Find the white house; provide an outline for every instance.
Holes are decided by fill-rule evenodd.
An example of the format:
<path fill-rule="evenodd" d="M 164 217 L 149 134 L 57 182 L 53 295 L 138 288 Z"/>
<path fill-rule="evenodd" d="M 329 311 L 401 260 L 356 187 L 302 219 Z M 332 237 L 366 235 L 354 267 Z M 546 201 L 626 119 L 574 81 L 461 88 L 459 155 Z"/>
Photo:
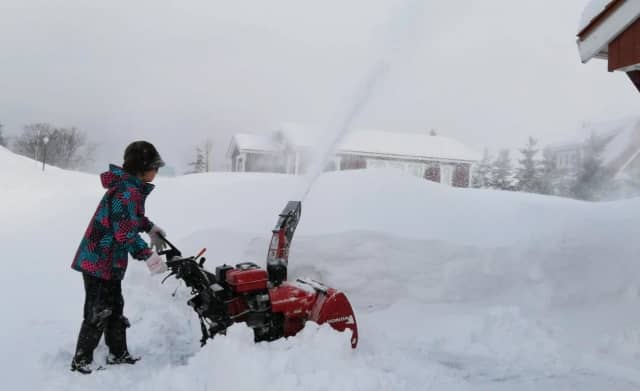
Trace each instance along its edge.
<path fill-rule="evenodd" d="M 585 153 L 587 138 L 592 134 L 603 143 L 603 149 L 600 157 L 604 166 L 613 178 L 627 177 L 640 181 L 640 118 L 620 121 L 591 124 L 583 128 L 580 135 L 573 140 L 547 147 L 553 156 L 555 167 L 563 171 L 574 172 L 578 170 L 582 163 Z"/>
<path fill-rule="evenodd" d="M 389 167 L 397 168 L 422 178 L 458 187 L 469 187 L 471 182 L 471 166 L 479 160 L 479 154 L 456 140 L 426 132 L 407 133 L 370 130 L 354 130 L 349 132 L 339 144 L 327 170 L 340 170 Z M 269 135 L 237 134 L 233 136 L 228 149 L 227 156 L 230 161 L 232 171 L 245 172 L 271 172 L 295 174 L 304 174 L 313 158 L 314 148 L 319 144 L 321 132 L 310 132 L 308 128 L 288 124 L 282 126 L 276 131 Z"/>

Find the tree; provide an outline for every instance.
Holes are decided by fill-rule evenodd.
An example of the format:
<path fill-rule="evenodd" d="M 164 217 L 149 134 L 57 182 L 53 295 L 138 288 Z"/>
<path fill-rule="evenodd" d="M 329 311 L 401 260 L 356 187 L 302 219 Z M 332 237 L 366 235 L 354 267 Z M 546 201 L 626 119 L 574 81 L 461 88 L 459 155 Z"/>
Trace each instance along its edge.
<path fill-rule="evenodd" d="M 204 154 L 201 148 L 197 146 L 196 151 L 196 160 L 190 163 L 189 162 L 189 166 L 194 167 L 187 173 L 201 173 L 206 172 L 207 166 L 205 162 L 205 159 Z"/>
<path fill-rule="evenodd" d="M 611 182 L 607 171 L 603 164 L 601 157 L 602 152 L 607 142 L 593 134 L 585 141 L 584 155 L 576 176 L 575 182 L 571 189 L 572 196 L 578 199 L 593 201 L 601 199 Z"/>
<path fill-rule="evenodd" d="M 542 193 L 541 172 L 540 162 L 535 159 L 535 158 L 539 151 L 536 147 L 537 142 L 534 138 L 529 137 L 527 144 L 520 152 L 523 156 L 519 161 L 520 166 L 517 170 L 516 177 L 518 190 L 531 193 Z"/>
<path fill-rule="evenodd" d="M 74 169 L 79 168 L 91 161 L 95 149 L 94 145 L 89 143 L 86 134 L 74 127 L 68 128 L 57 128 L 47 123 L 36 123 L 25 126 L 21 135 L 17 137 L 14 143 L 14 151 L 23 155 L 41 161 L 44 155 L 45 147 L 43 140 L 46 135 L 49 139 L 46 148 L 46 162 L 51 165 L 66 169 Z"/>
<path fill-rule="evenodd" d="M 194 168 L 188 173 L 199 173 L 208 172 L 212 171 L 210 166 L 211 156 L 211 152 L 213 147 L 213 143 L 209 138 L 203 142 L 201 146 L 196 147 L 196 160 L 188 164 Z"/>
<path fill-rule="evenodd" d="M 211 172 L 212 170 L 210 166 L 211 162 L 211 154 L 213 146 L 213 144 L 211 140 L 210 139 L 206 139 L 203 143 L 202 147 L 204 155 L 206 172 Z"/>
<path fill-rule="evenodd" d="M 3 126 L 0 122 L 0 146 L 5 147 L 7 146 L 7 141 L 3 134 Z"/>
<path fill-rule="evenodd" d="M 20 135 L 15 139 L 13 147 L 14 152 L 36 160 L 41 160 L 43 136 L 49 136 L 54 132 L 54 127 L 47 123 L 33 123 L 25 126 L 21 135 Z"/>
<path fill-rule="evenodd" d="M 481 161 L 476 165 L 472 178 L 472 187 L 477 188 L 485 188 L 489 187 L 491 178 L 491 165 L 492 167 L 491 157 L 487 148 L 485 148 L 483 153 L 483 157 Z"/>
<path fill-rule="evenodd" d="M 490 187 L 495 189 L 506 190 L 514 190 L 512 166 L 509 150 L 505 149 L 500 151 L 498 156 L 491 166 L 491 176 Z"/>
<path fill-rule="evenodd" d="M 540 164 L 541 168 L 540 177 L 540 194 L 552 195 L 557 194 L 556 187 L 558 177 L 558 173 L 555 166 L 555 161 L 553 153 L 549 148 L 543 150 L 543 158 Z"/>

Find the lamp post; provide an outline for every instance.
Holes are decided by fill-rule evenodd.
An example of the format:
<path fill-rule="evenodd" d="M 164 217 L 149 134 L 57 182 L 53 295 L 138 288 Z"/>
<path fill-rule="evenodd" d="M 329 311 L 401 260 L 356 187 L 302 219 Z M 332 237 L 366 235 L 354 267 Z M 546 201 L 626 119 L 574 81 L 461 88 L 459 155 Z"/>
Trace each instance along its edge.
<path fill-rule="evenodd" d="M 49 141 L 49 137 L 45 135 L 42 140 L 43 142 L 43 157 L 42 166 L 42 170 L 45 171 L 46 152 L 47 145 Z"/>

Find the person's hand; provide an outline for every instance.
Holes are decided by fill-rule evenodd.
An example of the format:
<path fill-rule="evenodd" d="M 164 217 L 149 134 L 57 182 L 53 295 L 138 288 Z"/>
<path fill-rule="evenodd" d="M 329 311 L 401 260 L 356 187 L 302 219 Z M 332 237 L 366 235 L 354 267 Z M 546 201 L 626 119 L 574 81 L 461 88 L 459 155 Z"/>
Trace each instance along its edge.
<path fill-rule="evenodd" d="M 146 264 L 152 275 L 164 273 L 168 270 L 166 264 L 161 257 L 154 252 L 152 256 L 145 261 Z"/>
<path fill-rule="evenodd" d="M 161 228 L 157 225 L 155 223 L 149 232 L 149 235 L 151 243 L 151 248 L 158 252 L 162 251 L 166 247 L 166 243 L 160 236 L 166 238 L 166 232 Z"/>

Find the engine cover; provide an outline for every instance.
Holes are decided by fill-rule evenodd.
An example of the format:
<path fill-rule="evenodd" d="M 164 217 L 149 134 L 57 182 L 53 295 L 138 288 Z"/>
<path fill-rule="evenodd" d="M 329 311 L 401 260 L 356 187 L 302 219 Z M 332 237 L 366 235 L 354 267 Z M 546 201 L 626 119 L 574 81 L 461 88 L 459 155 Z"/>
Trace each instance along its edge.
<path fill-rule="evenodd" d="M 235 269 L 229 270 L 226 273 L 226 281 L 235 293 L 247 293 L 257 291 L 262 291 L 267 289 L 268 277 L 266 270 L 260 268 L 256 265 L 252 263 L 238 264 Z"/>

